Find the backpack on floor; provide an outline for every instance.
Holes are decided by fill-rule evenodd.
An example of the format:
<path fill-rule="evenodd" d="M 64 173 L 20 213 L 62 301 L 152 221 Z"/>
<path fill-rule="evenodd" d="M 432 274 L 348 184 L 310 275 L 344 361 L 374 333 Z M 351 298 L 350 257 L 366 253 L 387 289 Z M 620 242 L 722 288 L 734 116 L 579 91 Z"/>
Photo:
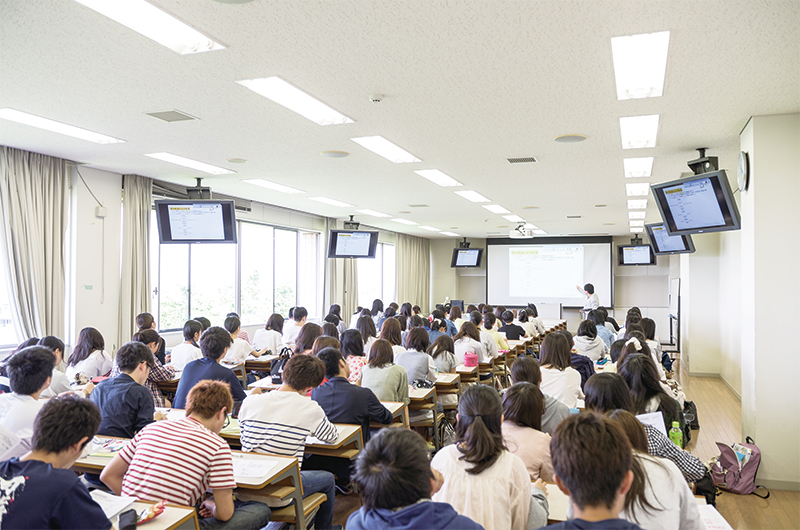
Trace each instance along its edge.
<path fill-rule="evenodd" d="M 720 454 L 711 464 L 711 475 L 715 485 L 721 489 L 729 492 L 744 495 L 754 494 L 763 498 L 769 498 L 769 490 L 763 496 L 755 492 L 759 488 L 767 489 L 755 484 L 756 476 L 761 458 L 761 453 L 750 436 L 746 438 L 746 443 L 736 443 L 731 446 L 717 442 Z"/>

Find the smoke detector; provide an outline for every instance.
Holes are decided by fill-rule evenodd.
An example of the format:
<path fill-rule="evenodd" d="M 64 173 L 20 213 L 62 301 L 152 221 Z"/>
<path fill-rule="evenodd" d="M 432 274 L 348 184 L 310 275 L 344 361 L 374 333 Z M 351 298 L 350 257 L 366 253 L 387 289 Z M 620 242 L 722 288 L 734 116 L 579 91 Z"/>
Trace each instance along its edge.
<path fill-rule="evenodd" d="M 509 231 L 509 238 L 516 239 L 529 239 L 534 237 L 534 233 L 532 229 L 525 228 L 525 222 L 519 224 L 516 228 Z"/>

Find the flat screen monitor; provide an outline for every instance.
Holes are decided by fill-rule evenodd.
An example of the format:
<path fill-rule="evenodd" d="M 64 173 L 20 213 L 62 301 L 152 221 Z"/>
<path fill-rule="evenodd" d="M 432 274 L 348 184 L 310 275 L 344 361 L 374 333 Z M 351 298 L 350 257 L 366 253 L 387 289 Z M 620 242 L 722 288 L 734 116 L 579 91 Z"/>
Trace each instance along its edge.
<path fill-rule="evenodd" d="M 378 241 L 378 231 L 331 230 L 329 236 L 328 258 L 375 258 Z"/>
<path fill-rule="evenodd" d="M 656 257 L 651 245 L 618 245 L 618 266 L 625 266 L 656 265 Z"/>
<path fill-rule="evenodd" d="M 234 201 L 195 200 L 156 200 L 155 205 L 160 244 L 237 243 L 237 238 Z"/>
<path fill-rule="evenodd" d="M 649 238 L 651 244 L 656 255 L 664 255 L 684 253 L 691 253 L 695 251 L 692 239 L 690 235 L 680 235 L 670 236 L 663 223 L 650 224 L 645 225 Z"/>
<path fill-rule="evenodd" d="M 650 186 L 669 235 L 684 235 L 698 233 L 736 230 L 740 229 L 740 215 L 733 196 L 725 170 L 720 170 Z"/>
<path fill-rule="evenodd" d="M 451 267 L 456 268 L 480 267 L 484 248 L 476 248 L 474 249 L 454 249 L 453 252 L 451 262 Z"/>

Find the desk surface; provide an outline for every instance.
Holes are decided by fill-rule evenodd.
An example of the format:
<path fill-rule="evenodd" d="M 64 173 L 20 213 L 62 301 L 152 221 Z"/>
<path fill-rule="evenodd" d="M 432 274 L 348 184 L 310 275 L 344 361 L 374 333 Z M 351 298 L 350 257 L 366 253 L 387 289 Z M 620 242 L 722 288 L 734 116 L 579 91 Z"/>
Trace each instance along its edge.
<path fill-rule="evenodd" d="M 556 484 L 552 483 L 546 483 L 547 495 L 549 510 L 548 521 L 553 521 L 555 522 L 567 520 L 567 511 L 569 504 L 569 497 L 560 490 Z"/>
<path fill-rule="evenodd" d="M 415 388 L 409 390 L 409 397 L 413 403 L 413 401 L 423 401 L 429 399 L 433 395 L 435 391 L 435 387 L 427 389 L 428 388 Z"/>
<path fill-rule="evenodd" d="M 436 385 L 451 385 L 457 383 L 460 379 L 460 374 L 456 373 L 439 373 L 435 382 Z"/>
<path fill-rule="evenodd" d="M 234 467 L 237 460 L 244 461 L 257 461 L 267 463 L 274 463 L 273 467 L 264 475 L 257 477 L 234 476 L 238 487 L 250 489 L 260 489 L 269 484 L 277 477 L 293 466 L 297 464 L 297 459 L 293 457 L 270 455 L 248 452 L 233 451 Z"/>
<path fill-rule="evenodd" d="M 393 417 L 402 411 L 405 404 L 401 402 L 397 402 L 381 401 L 382 404 L 392 413 Z"/>
<path fill-rule="evenodd" d="M 185 523 L 193 519 L 197 521 L 196 511 L 192 507 L 167 504 L 163 513 L 154 519 L 137 527 L 146 530 L 173 530 L 178 528 Z M 140 513 L 156 503 L 142 501 L 135 501 L 130 507 Z M 109 520 L 118 528 L 119 526 L 118 522 L 119 516 L 117 515 Z M 197 526 L 197 522 L 195 522 L 195 529 Z"/>
<path fill-rule="evenodd" d="M 464 365 L 458 365 L 456 368 L 456 372 L 460 374 L 477 374 L 479 367 L 477 366 L 472 367 L 468 367 Z"/>
<path fill-rule="evenodd" d="M 361 437 L 361 429 L 360 425 L 344 424 L 333 424 L 336 426 L 339 433 L 339 438 L 337 442 L 329 444 L 321 442 L 315 438 L 309 437 L 306 442 L 306 448 L 329 449 L 338 449 L 350 443 L 355 440 L 356 436 Z"/>

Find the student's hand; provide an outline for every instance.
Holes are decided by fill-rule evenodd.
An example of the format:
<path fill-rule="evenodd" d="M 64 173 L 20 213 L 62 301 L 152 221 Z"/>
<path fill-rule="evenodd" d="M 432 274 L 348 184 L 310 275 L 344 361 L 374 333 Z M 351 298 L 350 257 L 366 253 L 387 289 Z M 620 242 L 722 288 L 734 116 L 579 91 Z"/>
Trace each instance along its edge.
<path fill-rule="evenodd" d="M 165 355 L 165 362 L 167 363 L 171 362 L 171 353 Z"/>
<path fill-rule="evenodd" d="M 548 496 L 548 493 L 545 482 L 540 478 L 533 483 L 533 486 L 537 487 L 543 491 L 544 492 L 546 497 Z"/>
<path fill-rule="evenodd" d="M 215 502 L 213 498 L 209 498 L 202 503 L 199 511 L 199 515 L 204 518 L 211 517 L 215 517 L 216 506 Z"/>
<path fill-rule="evenodd" d="M 263 393 L 263 389 L 260 387 L 255 387 L 257 388 L 253 388 L 251 392 L 251 395 L 261 394 Z"/>
<path fill-rule="evenodd" d="M 432 495 L 439 491 L 443 485 L 444 481 L 443 475 L 437 470 L 432 468 L 431 470 L 433 475 L 431 479 L 431 495 Z"/>
<path fill-rule="evenodd" d="M 154 420 L 157 421 L 161 421 L 167 419 L 167 415 L 162 411 L 156 411 L 154 414 Z"/>

